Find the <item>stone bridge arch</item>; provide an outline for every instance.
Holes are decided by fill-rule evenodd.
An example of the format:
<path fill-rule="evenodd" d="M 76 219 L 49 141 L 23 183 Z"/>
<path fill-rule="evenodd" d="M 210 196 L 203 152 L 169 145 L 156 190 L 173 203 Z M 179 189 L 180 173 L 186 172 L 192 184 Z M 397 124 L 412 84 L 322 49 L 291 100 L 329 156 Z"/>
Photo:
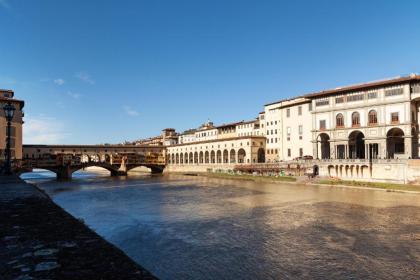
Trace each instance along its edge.
<path fill-rule="evenodd" d="M 24 174 L 32 173 L 33 171 L 33 169 L 29 169 L 24 168 L 20 169 L 15 173 L 19 176 L 23 175 Z M 55 174 L 56 177 L 57 175 L 57 169 L 53 168 L 50 168 L 46 167 L 44 168 L 36 168 L 36 169 L 44 171 L 48 171 L 46 172 L 51 173 Z"/>
<path fill-rule="evenodd" d="M 149 169 L 150 169 L 151 173 L 154 174 L 161 174 L 163 172 L 164 168 L 165 167 L 157 165 L 149 164 L 142 164 L 138 165 L 127 165 L 126 171 L 125 173 L 126 173 L 131 170 L 140 167 L 145 167 Z"/>
<path fill-rule="evenodd" d="M 23 168 L 16 172 L 20 175 L 26 173 L 33 172 L 33 168 L 47 170 L 55 173 L 58 180 L 68 180 L 72 178 L 72 174 L 77 171 L 82 170 L 89 167 L 100 167 L 109 171 L 110 171 L 111 176 L 126 176 L 128 171 L 135 168 L 142 166 L 146 167 L 150 169 L 152 174 L 158 174 L 162 173 L 165 167 L 164 165 L 152 164 L 145 163 L 133 164 L 117 164 L 113 165 L 106 162 L 102 162 L 90 161 L 76 165 L 68 165 L 47 166 L 36 166 L 29 168 Z"/>

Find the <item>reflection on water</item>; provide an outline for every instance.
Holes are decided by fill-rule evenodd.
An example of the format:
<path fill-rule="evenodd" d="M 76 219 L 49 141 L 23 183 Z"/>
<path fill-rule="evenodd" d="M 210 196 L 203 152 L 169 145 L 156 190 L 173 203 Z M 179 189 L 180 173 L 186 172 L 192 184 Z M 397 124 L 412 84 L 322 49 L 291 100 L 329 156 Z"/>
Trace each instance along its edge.
<path fill-rule="evenodd" d="M 420 195 L 353 189 L 259 183 L 198 177 L 176 176 L 151 177 L 147 176 L 137 176 L 114 178 L 80 171 L 72 182 L 57 182 L 40 174 L 25 175 L 49 193 L 58 204 L 78 218 L 83 218 L 88 225 L 156 275 L 163 279 L 372 279 L 416 279 L 420 272 Z"/>

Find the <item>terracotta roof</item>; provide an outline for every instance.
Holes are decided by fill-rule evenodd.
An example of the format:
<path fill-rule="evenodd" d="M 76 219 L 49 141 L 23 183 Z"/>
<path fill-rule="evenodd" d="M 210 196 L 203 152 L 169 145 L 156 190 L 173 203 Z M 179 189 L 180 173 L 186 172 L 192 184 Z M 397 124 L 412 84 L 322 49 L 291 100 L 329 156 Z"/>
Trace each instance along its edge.
<path fill-rule="evenodd" d="M 234 122 L 220 125 L 215 128 L 222 128 L 231 126 L 235 126 L 239 124 L 241 124 L 245 121 L 241 121 L 237 122 Z"/>
<path fill-rule="evenodd" d="M 0 92 L 4 92 L 13 93 L 15 92 L 13 90 L 5 89 L 0 89 Z"/>
<path fill-rule="evenodd" d="M 276 104 L 291 101 L 300 98 L 306 98 L 305 94 L 300 96 L 298 96 L 290 98 L 280 100 L 270 103 L 263 105 L 266 106 L 272 105 Z M 292 106 L 297 104 L 306 103 L 310 101 L 308 100 L 303 100 L 298 102 L 290 104 L 286 104 L 283 106 L 278 107 L 280 108 Z"/>
<path fill-rule="evenodd" d="M 403 77 L 399 77 L 383 80 L 364 83 L 360 84 L 356 84 L 343 87 L 338 87 L 338 88 L 326 90 L 318 92 L 311 93 L 304 95 L 304 97 L 311 98 L 333 94 L 343 93 L 352 91 L 373 89 L 378 87 L 389 86 L 405 83 L 407 82 L 420 81 L 420 75 L 412 74 L 413 75 Z"/>
<path fill-rule="evenodd" d="M 242 124 L 245 124 L 254 123 L 258 121 L 257 117 L 256 119 L 247 121 L 242 121 L 241 125 Z"/>
<path fill-rule="evenodd" d="M 186 130 L 178 135 L 181 135 L 179 136 L 193 134 L 198 130 L 194 129 L 189 129 L 187 130 Z"/>
<path fill-rule="evenodd" d="M 234 140 L 249 139 L 266 139 L 266 137 L 264 136 L 258 136 L 254 135 L 252 136 L 248 136 L 234 137 L 215 139 L 203 141 L 197 141 L 186 143 L 172 145 L 166 147 L 174 147 L 191 145 L 202 144 L 218 142 L 230 141 Z"/>
<path fill-rule="evenodd" d="M 291 98 L 285 99 L 280 100 L 272 103 L 265 104 L 265 106 L 273 105 L 275 104 L 293 100 L 299 98 L 315 98 L 321 96 L 348 92 L 360 90 L 367 90 L 379 87 L 396 85 L 398 84 L 415 81 L 420 81 L 420 75 L 415 74 L 411 74 L 411 75 L 403 77 L 399 77 L 388 79 L 358 84 L 351 85 L 342 87 L 338 87 L 334 89 L 330 89 L 322 91 L 317 92 L 309 93 Z M 284 107 L 291 106 L 286 104 Z M 303 100 L 302 103 L 306 103 Z"/>
<path fill-rule="evenodd" d="M 210 127 L 201 127 L 196 130 L 196 132 L 198 132 L 210 130 L 216 129 L 218 129 L 214 126 Z"/>
<path fill-rule="evenodd" d="M 225 127 L 234 126 L 238 125 L 243 124 L 254 122 L 257 120 L 247 121 L 241 120 L 243 121 L 234 122 L 220 125 L 215 128 L 221 128 Z"/>
<path fill-rule="evenodd" d="M 0 96 L 0 101 L 3 101 L 15 103 L 19 103 L 20 104 L 20 108 L 21 110 L 24 106 L 25 102 L 22 100 L 11 98 L 4 97 Z"/>

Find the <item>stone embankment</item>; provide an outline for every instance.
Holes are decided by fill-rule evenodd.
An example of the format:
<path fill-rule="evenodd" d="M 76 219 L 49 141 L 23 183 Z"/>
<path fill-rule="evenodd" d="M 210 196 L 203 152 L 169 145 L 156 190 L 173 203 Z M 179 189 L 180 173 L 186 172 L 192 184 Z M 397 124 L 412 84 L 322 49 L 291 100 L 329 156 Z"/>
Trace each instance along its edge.
<path fill-rule="evenodd" d="M 80 221 L 69 214 L 53 202 L 50 198 L 35 187 L 14 176 L 0 176 L 0 279 L 157 279 L 133 261 L 119 249 L 106 241 Z"/>
<path fill-rule="evenodd" d="M 379 190 L 391 192 L 400 192 L 405 193 L 420 194 L 420 185 L 399 184 L 391 183 L 372 182 L 349 180 L 342 180 L 334 178 L 322 177 L 294 176 L 268 176 L 244 174 L 205 172 L 188 173 L 176 172 L 167 172 L 167 174 L 194 176 L 202 176 L 221 179 L 244 180 L 259 182 L 270 183 L 293 184 L 302 185 L 323 186 L 340 187 L 362 189 Z"/>

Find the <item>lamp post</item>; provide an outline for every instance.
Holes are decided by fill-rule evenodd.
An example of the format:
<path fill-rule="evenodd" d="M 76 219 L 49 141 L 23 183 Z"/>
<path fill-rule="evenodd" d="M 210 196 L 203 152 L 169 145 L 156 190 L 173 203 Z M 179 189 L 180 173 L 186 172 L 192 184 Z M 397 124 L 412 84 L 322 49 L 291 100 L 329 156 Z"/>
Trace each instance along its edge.
<path fill-rule="evenodd" d="M 7 174 L 11 174 L 11 142 L 11 123 L 16 109 L 15 108 L 9 101 L 3 108 L 5 115 L 7 123 L 7 133 L 6 152 L 5 173 Z"/>

